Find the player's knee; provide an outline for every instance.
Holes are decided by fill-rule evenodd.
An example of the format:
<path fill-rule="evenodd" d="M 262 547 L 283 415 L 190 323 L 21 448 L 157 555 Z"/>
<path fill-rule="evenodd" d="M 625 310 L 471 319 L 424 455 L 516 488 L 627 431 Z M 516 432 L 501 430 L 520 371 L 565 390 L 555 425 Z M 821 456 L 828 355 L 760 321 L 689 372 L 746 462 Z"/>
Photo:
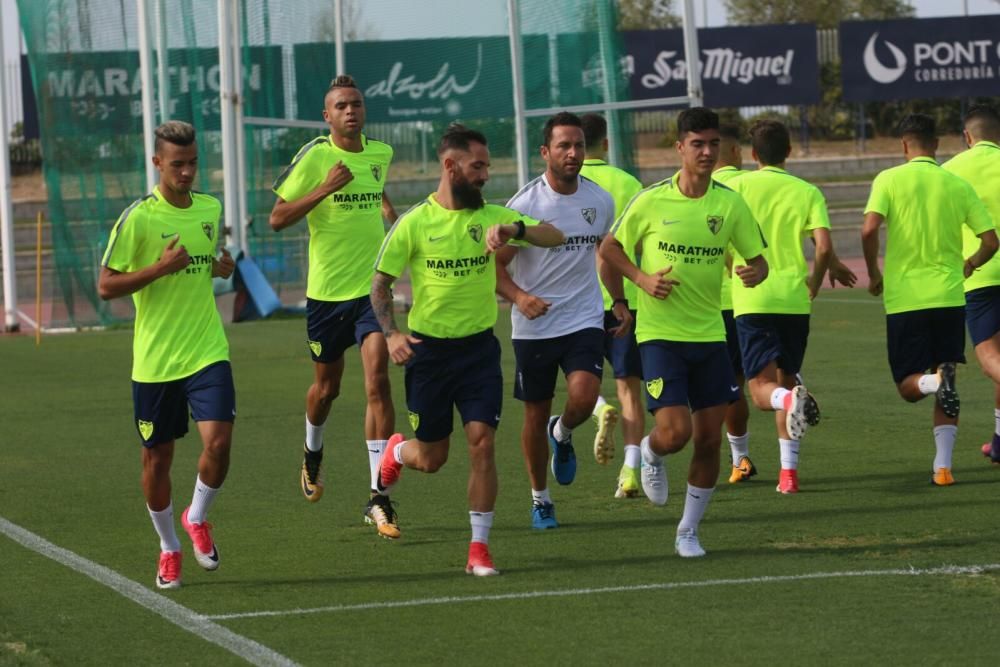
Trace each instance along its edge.
<path fill-rule="evenodd" d="M 665 447 L 670 451 L 676 450 L 681 448 L 691 439 L 691 427 L 686 425 L 676 425 L 669 427 L 656 427 L 654 438 L 658 444 Z"/>
<path fill-rule="evenodd" d="M 338 382 L 329 381 L 317 383 L 317 392 L 318 398 L 322 403 L 327 404 L 331 403 L 340 395 L 340 383 Z"/>
<path fill-rule="evenodd" d="M 231 437 L 220 434 L 211 436 L 204 441 L 204 448 L 207 454 L 217 459 L 222 459 L 228 457 L 231 446 Z"/>
<path fill-rule="evenodd" d="M 470 454 L 470 462 L 473 468 L 477 469 L 494 465 L 494 441 L 492 437 L 483 436 L 470 444 L 469 450 Z"/>

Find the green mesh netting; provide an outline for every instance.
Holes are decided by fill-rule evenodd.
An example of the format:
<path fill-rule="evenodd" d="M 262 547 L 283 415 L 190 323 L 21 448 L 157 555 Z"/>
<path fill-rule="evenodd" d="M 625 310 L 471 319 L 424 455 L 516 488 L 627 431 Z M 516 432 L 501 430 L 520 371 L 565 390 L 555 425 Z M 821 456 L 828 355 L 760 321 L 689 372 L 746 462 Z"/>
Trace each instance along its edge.
<path fill-rule="evenodd" d="M 99 263 L 110 229 L 123 208 L 145 193 L 136 0 L 17 0 L 38 102 L 54 267 L 45 281 L 46 326 L 84 326 L 132 316 L 129 300 L 104 303 L 95 296 Z M 502 203 L 517 190 L 512 82 L 506 0 L 436 0 L 432 2 L 344 0 L 345 70 L 353 75 L 366 95 L 368 135 L 390 143 L 396 151 L 386 190 L 399 211 L 423 197 L 437 185 L 436 140 L 449 121 L 458 120 L 483 131 L 490 141 L 492 168 L 486 195 Z M 336 74 L 333 3 L 329 0 L 240 0 L 246 163 L 249 250 L 286 303 L 301 299 L 305 288 L 307 235 L 304 223 L 276 235 L 266 220 L 274 201 L 271 182 L 304 142 L 324 132 L 321 104 L 328 82 Z M 533 110 L 628 99 L 614 0 L 520 0 L 525 105 Z M 166 109 L 157 109 L 154 125 L 171 118 L 191 122 L 199 132 L 199 189 L 222 198 L 217 3 L 199 0 L 148 0 L 151 40 L 155 46 L 158 5 L 166 34 L 167 56 Z M 607 115 L 619 165 L 635 173 L 632 113 L 619 112 Z M 544 170 L 538 151 L 544 118 L 527 119 L 532 176 Z"/>

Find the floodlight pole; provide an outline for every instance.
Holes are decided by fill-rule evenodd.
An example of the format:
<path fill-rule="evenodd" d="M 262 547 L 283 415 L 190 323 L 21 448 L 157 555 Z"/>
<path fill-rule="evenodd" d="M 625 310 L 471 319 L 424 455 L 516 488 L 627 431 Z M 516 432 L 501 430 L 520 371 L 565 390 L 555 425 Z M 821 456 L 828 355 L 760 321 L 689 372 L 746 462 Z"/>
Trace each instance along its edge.
<path fill-rule="evenodd" d="M 171 115 L 169 105 L 169 92 L 166 15 L 165 0 L 155 0 L 156 25 L 157 29 L 156 49 L 157 53 L 157 85 L 159 116 L 159 123 L 165 122 Z"/>
<path fill-rule="evenodd" d="M 4 311 L 4 331 L 9 332 L 18 331 L 16 274 L 13 226 L 13 210 L 10 179 L 10 154 L 9 150 L 6 72 L 2 29 L 0 29 L 0 241 L 2 256 Z M 0 27 L 2 23 L 2 5 L 0 5 Z"/>
<path fill-rule="evenodd" d="M 151 193 L 157 182 L 157 175 L 152 160 L 154 153 L 154 128 L 153 82 L 151 65 L 152 55 L 149 33 L 148 0 L 136 0 L 137 10 L 141 92 L 141 104 L 143 119 L 143 138 L 145 162 L 146 186 L 146 191 Z"/>
<path fill-rule="evenodd" d="M 343 5 L 342 0 L 335 0 L 334 5 L 335 56 L 335 71 L 337 76 L 346 74 L 345 49 L 345 45 L 343 19 Z"/>
<path fill-rule="evenodd" d="M 602 71 L 602 84 L 604 101 L 608 103 L 617 101 L 616 90 L 616 82 L 618 66 L 612 46 L 610 37 L 617 27 L 611 24 L 610 8 L 605 3 L 601 3 L 598 9 L 598 33 L 599 54 Z M 606 114 L 608 149 L 608 159 L 611 165 L 621 165 L 621 147 L 619 143 L 619 132 L 618 113 L 609 110 Z"/>
<path fill-rule="evenodd" d="M 236 1 L 232 15 L 232 37 L 234 101 L 233 110 L 236 142 L 235 148 L 237 171 L 237 196 L 238 218 L 241 224 L 237 245 L 244 254 L 249 254 L 248 240 L 249 220 L 247 201 L 246 151 L 244 125 L 243 67 L 242 54 L 242 22 L 240 10 L 240 3 Z"/>
<path fill-rule="evenodd" d="M 520 23 L 518 0 L 507 0 L 513 91 L 516 157 L 518 188 L 528 181 L 529 161 L 527 150 L 527 136 L 525 114 L 525 106 L 522 59 Z"/>
<path fill-rule="evenodd" d="M 229 232 L 227 244 L 243 248 L 243 223 L 238 199 L 239 193 L 237 155 L 235 108 L 239 103 L 238 95 L 234 79 L 233 17 L 235 0 L 218 0 L 219 52 L 219 72 L 220 118 L 222 145 L 223 179 L 223 193 L 225 222 Z"/>
<path fill-rule="evenodd" d="M 694 0 L 683 0 L 683 27 L 685 58 L 687 65 L 687 89 L 689 100 L 689 107 L 702 106 L 704 97 L 702 83 L 700 65 L 700 50 L 698 40 Z"/>

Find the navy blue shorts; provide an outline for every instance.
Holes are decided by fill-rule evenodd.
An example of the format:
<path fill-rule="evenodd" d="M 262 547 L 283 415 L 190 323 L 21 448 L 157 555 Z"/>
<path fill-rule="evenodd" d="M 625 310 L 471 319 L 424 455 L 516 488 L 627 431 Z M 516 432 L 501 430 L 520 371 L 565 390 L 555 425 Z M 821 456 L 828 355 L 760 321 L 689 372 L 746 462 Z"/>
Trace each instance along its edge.
<path fill-rule="evenodd" d="M 423 342 L 411 345 L 415 355 L 405 367 L 405 390 L 410 423 L 416 437 L 425 442 L 437 441 L 449 436 L 453 429 L 453 406 L 457 408 L 464 424 L 474 421 L 483 422 L 495 429 L 499 425 L 502 409 L 503 387 L 500 346 L 492 331 L 487 330 L 467 337 L 452 339 L 435 338 L 415 332 L 411 334 Z"/>
<path fill-rule="evenodd" d="M 737 400 L 739 391 L 730 363 L 725 342 L 685 342 L 654 340 L 639 344 L 646 390 L 647 409 L 652 414 L 662 407 L 688 405 L 693 412 L 703 408 L 729 404 Z"/>
<path fill-rule="evenodd" d="M 322 301 L 307 298 L 307 342 L 314 362 L 329 363 L 337 361 L 342 357 L 345 350 L 355 344 L 360 345 L 368 334 L 382 331 L 372 309 L 369 296 L 362 296 L 355 299 L 338 302 Z"/>
<path fill-rule="evenodd" d="M 801 372 L 808 339 L 810 315 L 806 314 L 745 314 L 735 318 L 745 376 L 749 379 L 758 376 L 770 362 L 776 361 L 777 367 L 789 376 Z"/>
<path fill-rule="evenodd" d="M 910 375 L 924 373 L 942 363 L 949 362 L 965 363 L 964 349 L 965 345 L 965 306 L 924 309 L 886 315 L 887 342 L 889 363 L 893 378 L 897 385 Z"/>
<path fill-rule="evenodd" d="M 595 328 L 587 328 L 558 337 L 543 339 L 516 339 L 512 341 L 515 354 L 516 366 L 514 397 L 523 401 L 543 401 L 553 398 L 559 369 L 566 375 L 581 370 L 592 373 L 601 379 L 603 370 L 604 330 Z"/>
<path fill-rule="evenodd" d="M 1000 331 L 1000 286 L 989 286 L 966 292 L 966 322 L 970 337 L 974 346 L 990 339 Z"/>
<path fill-rule="evenodd" d="M 221 361 L 209 365 L 190 376 L 169 382 L 153 383 L 132 382 L 135 424 L 143 445 L 149 447 L 183 437 L 188 431 L 188 405 L 191 416 L 196 422 L 211 421 L 234 422 L 236 413 L 235 404 L 235 392 L 231 366 L 228 361 Z"/>
<path fill-rule="evenodd" d="M 734 316 L 734 311 L 730 309 L 721 311 L 726 333 L 726 343 L 734 375 L 738 377 L 743 375 L 743 366 L 738 333 Z"/>
<path fill-rule="evenodd" d="M 622 379 L 628 377 L 642 378 L 641 360 L 635 335 L 634 323 L 629 335 L 618 339 L 608 331 L 618 326 L 619 322 L 612 311 L 605 311 L 604 357 L 610 364 L 613 370 L 613 378 Z M 631 311 L 634 320 L 638 311 Z"/>

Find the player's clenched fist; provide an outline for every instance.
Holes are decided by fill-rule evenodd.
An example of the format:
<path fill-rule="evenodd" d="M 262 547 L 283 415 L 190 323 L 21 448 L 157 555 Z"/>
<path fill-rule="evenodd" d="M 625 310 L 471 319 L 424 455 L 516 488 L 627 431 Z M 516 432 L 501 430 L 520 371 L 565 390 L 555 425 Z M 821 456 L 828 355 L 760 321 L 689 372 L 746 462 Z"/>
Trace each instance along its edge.
<path fill-rule="evenodd" d="M 175 273 L 187 267 L 190 262 L 190 258 L 186 249 L 183 245 L 178 245 L 179 235 L 175 235 L 170 242 L 165 248 L 159 261 L 165 275 Z"/>
<path fill-rule="evenodd" d="M 345 186 L 354 178 L 351 170 L 339 160 L 329 171 L 324 182 L 327 190 L 331 193 L 341 190 Z"/>
<path fill-rule="evenodd" d="M 672 271 L 673 267 L 672 265 L 650 274 L 643 273 L 640 277 L 638 285 L 648 294 L 658 299 L 664 299 L 668 297 L 674 287 L 681 283 L 674 279 L 665 277 Z"/>

